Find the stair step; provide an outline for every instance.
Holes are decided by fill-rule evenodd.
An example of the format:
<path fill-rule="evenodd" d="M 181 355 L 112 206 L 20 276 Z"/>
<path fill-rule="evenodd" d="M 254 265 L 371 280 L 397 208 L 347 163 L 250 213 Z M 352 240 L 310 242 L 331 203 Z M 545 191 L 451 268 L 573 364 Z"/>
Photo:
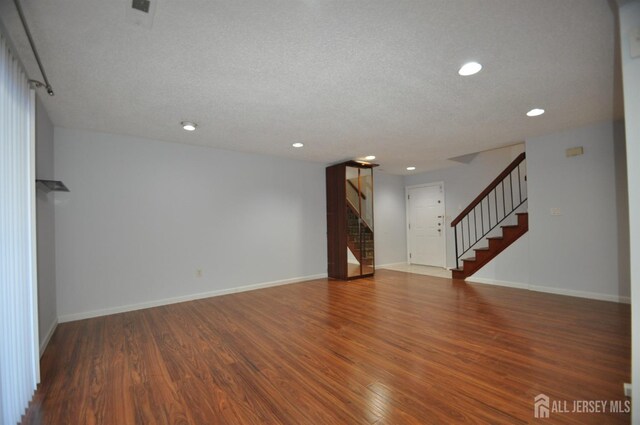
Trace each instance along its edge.
<path fill-rule="evenodd" d="M 452 269 L 452 279 L 464 279 L 473 274 L 494 258 L 521 236 L 528 231 L 528 213 L 519 213 L 519 224 L 513 225 L 508 225 L 500 226 L 503 230 L 502 236 L 494 236 L 485 238 L 489 241 L 489 247 L 473 248 L 477 256 L 463 259 L 462 267 L 456 269 Z"/>
<path fill-rule="evenodd" d="M 480 247 L 482 248 L 478 248 L 474 249 L 475 253 L 475 257 L 477 261 L 481 261 L 492 255 L 493 250 L 492 250 L 488 247 Z"/>
<path fill-rule="evenodd" d="M 518 224 L 519 225 L 524 226 L 528 226 L 528 213 L 516 213 Z"/>
<path fill-rule="evenodd" d="M 456 269 L 452 269 L 452 278 L 455 279 L 461 280 L 465 279 L 466 276 L 462 268 L 458 268 Z"/>

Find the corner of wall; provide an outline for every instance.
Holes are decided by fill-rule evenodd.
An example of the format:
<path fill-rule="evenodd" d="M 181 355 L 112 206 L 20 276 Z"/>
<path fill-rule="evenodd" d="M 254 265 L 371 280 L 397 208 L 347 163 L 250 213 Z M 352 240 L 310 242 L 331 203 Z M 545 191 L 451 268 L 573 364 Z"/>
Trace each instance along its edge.
<path fill-rule="evenodd" d="M 621 218 L 627 209 L 624 194 L 620 193 L 619 182 L 623 179 L 620 156 L 625 154 L 619 148 L 620 133 L 614 122 L 603 122 L 526 140 L 529 201 L 531 284 L 551 290 L 557 288 L 568 293 L 596 294 L 601 299 L 624 300 L 629 294 L 625 287 L 625 279 L 621 271 L 628 267 L 624 252 L 624 236 L 628 231 L 628 227 Z M 565 150 L 575 147 L 583 147 L 583 155 L 567 157 Z"/>
<path fill-rule="evenodd" d="M 55 219 L 55 193 L 37 190 L 36 196 L 37 200 L 36 212 L 37 230 L 38 303 L 39 338 L 41 353 L 43 352 L 54 331 L 58 321 L 57 312 L 56 256 Z M 54 152 L 54 127 L 40 98 L 36 95 L 36 177 L 43 179 L 55 179 Z"/>

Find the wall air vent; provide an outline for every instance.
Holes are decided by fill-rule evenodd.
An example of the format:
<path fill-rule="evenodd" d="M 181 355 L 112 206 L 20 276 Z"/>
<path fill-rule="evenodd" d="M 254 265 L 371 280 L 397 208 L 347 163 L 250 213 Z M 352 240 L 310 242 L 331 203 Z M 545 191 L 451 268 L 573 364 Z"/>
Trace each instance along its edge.
<path fill-rule="evenodd" d="M 133 0 L 132 3 L 132 8 L 140 11 L 145 13 L 149 13 L 150 5 L 150 1 L 148 0 Z"/>
<path fill-rule="evenodd" d="M 152 27 L 158 0 L 131 0 L 131 3 L 126 2 L 126 18 L 131 24 L 149 29 Z"/>

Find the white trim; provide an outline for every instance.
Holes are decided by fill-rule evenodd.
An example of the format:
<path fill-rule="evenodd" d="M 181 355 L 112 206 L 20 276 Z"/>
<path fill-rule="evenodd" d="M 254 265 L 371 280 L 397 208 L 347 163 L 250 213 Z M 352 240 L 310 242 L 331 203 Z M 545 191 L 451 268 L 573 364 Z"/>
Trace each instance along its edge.
<path fill-rule="evenodd" d="M 407 245 L 406 256 L 407 260 L 406 264 L 412 264 L 410 256 L 410 246 L 409 227 L 410 223 L 409 218 L 410 218 L 409 203 L 409 190 L 426 187 L 437 186 L 442 186 L 443 202 L 443 214 L 444 218 L 442 227 L 444 240 L 443 249 L 444 265 L 424 265 L 426 266 L 446 268 L 448 263 L 447 254 L 447 232 L 446 197 L 446 193 L 444 181 L 436 181 L 438 182 L 427 183 L 405 186 L 405 209 L 406 237 Z"/>
<path fill-rule="evenodd" d="M 379 269 L 384 269 L 389 267 L 393 267 L 405 265 L 408 265 L 409 263 L 405 261 L 401 262 L 391 263 L 376 265 L 376 269 L 381 268 Z"/>
<path fill-rule="evenodd" d="M 608 294 L 597 293 L 591 292 L 549 287 L 542 286 L 530 285 L 530 290 L 540 292 L 544 292 L 553 294 L 577 297 L 621 303 L 630 304 L 630 297 Z"/>
<path fill-rule="evenodd" d="M 490 285 L 508 287 L 520 289 L 529 289 L 530 285 L 525 283 L 514 282 L 494 280 L 485 278 L 475 277 L 468 277 L 464 280 L 469 283 L 474 283 Z"/>
<path fill-rule="evenodd" d="M 275 281 L 253 284 L 237 287 L 175 297 L 158 300 L 103 309 L 66 315 L 59 316 L 58 322 L 62 323 L 126 312 L 166 305 L 206 298 L 260 289 L 277 286 L 296 283 L 323 278 L 327 278 L 327 273 L 318 274 Z"/>
<path fill-rule="evenodd" d="M 568 289 L 526 284 L 517 282 L 502 281 L 476 277 L 469 277 L 464 280 L 469 283 L 474 283 L 492 285 L 522 289 L 538 292 L 567 296 L 622 303 L 629 304 L 630 302 L 630 297 L 615 295 Z"/>
<path fill-rule="evenodd" d="M 40 345 L 40 356 L 41 358 L 52 337 L 58 324 L 58 320 L 56 319 L 55 319 L 52 324 L 45 338 Z"/>

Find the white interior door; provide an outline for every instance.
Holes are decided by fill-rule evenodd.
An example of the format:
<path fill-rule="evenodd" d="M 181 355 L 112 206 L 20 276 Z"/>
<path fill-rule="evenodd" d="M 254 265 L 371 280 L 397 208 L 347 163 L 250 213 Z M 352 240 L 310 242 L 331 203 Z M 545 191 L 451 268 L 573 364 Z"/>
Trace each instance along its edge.
<path fill-rule="evenodd" d="M 444 189 L 442 183 L 412 188 L 408 188 L 408 225 L 409 263 L 442 267 L 446 267 L 445 244 L 445 228 Z"/>

